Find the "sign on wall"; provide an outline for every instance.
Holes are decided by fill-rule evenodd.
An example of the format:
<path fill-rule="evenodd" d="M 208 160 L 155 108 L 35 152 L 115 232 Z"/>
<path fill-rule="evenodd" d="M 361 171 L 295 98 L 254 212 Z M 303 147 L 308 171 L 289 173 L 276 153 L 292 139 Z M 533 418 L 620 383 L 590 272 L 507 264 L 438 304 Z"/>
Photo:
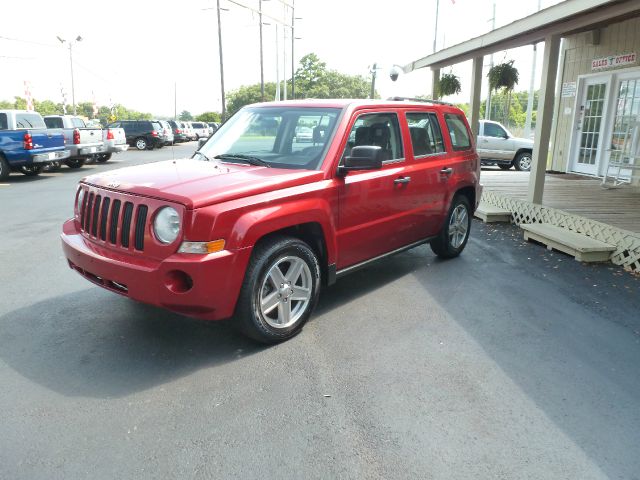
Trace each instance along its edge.
<path fill-rule="evenodd" d="M 562 84 L 561 97 L 564 98 L 571 97 L 575 97 L 577 85 L 577 82 L 565 82 Z"/>
<path fill-rule="evenodd" d="M 592 71 L 600 70 L 622 66 L 628 65 L 635 64 L 637 60 L 637 56 L 635 52 L 631 53 L 613 56 L 604 57 L 595 59 L 592 60 Z"/>

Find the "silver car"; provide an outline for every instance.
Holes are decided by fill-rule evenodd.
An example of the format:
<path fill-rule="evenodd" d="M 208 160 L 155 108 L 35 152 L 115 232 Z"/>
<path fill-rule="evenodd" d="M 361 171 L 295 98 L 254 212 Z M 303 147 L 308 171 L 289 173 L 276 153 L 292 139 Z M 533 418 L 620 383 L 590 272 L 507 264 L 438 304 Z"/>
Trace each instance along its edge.
<path fill-rule="evenodd" d="M 501 124 L 497 122 L 485 120 L 480 120 L 479 133 L 477 141 L 477 151 L 481 159 L 481 165 L 498 165 L 502 170 L 507 170 L 514 166 L 516 170 L 523 171 L 529 171 L 531 167 L 534 141 L 529 139 L 516 137 L 512 134 Z"/>

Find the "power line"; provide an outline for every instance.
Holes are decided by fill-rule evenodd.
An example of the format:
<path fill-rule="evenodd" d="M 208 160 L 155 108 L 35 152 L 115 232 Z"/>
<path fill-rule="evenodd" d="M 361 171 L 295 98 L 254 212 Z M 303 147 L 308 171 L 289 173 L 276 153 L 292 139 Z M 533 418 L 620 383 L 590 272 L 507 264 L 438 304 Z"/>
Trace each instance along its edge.
<path fill-rule="evenodd" d="M 9 41 L 13 41 L 23 43 L 31 44 L 53 48 L 57 48 L 57 45 L 44 43 L 21 39 L 13 38 L 2 36 L 0 36 L 0 39 Z"/>

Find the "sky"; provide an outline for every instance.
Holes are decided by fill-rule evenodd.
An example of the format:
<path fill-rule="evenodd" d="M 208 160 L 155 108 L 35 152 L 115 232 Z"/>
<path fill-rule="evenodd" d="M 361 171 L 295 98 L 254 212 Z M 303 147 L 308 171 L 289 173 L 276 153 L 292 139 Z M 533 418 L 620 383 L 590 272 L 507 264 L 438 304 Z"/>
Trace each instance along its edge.
<path fill-rule="evenodd" d="M 95 100 L 100 105 L 116 103 L 157 116 L 173 116 L 175 87 L 178 112 L 187 110 L 194 114 L 221 110 L 221 98 L 216 0 L 152 1 L 110 0 L 106 2 L 31 0 L 29 4 L 29 16 L 25 16 L 24 5 L 19 2 L 3 2 L 0 25 L 0 100 L 11 100 L 15 95 L 24 96 L 24 82 L 28 81 L 34 98 L 61 101 L 61 88 L 65 89 L 71 104 L 71 80 L 68 42 L 80 35 L 83 41 L 73 43 L 75 102 Z M 375 63 L 379 65 L 376 87 L 381 97 L 422 95 L 430 93 L 431 73 L 426 68 L 401 76 L 393 83 L 387 74 L 394 64 L 403 65 L 432 53 L 435 27 L 436 0 L 295 0 L 295 54 L 296 63 L 304 54 L 314 52 L 331 68 L 347 74 L 370 76 L 370 68 Z M 236 3 L 258 9 L 258 0 L 221 0 L 225 92 L 260 81 L 258 15 Z M 439 0 L 437 49 L 448 47 L 490 31 L 493 0 Z M 264 23 L 263 32 L 265 81 L 276 81 L 276 19 L 291 19 L 291 9 L 284 5 L 293 0 L 263 0 Z M 538 7 L 547 8 L 561 0 L 496 0 L 496 28 L 538 11 Z M 519 90 L 529 90 L 533 47 L 527 46 L 494 55 L 496 62 L 514 59 L 520 74 Z M 291 31 L 280 26 L 277 52 L 281 75 L 291 76 Z M 463 91 L 451 101 L 468 102 L 471 64 L 467 62 L 452 67 L 451 71 L 462 79 Z M 543 47 L 538 47 L 536 86 L 539 82 Z M 67 40 L 64 44 L 57 41 L 57 36 Z"/>

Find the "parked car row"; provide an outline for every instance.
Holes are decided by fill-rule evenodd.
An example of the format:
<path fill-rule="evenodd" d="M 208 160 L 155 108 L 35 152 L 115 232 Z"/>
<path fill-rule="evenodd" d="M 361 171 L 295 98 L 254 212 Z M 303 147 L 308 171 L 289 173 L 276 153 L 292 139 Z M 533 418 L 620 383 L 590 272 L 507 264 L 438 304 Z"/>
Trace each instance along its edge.
<path fill-rule="evenodd" d="M 81 168 L 88 159 L 92 158 L 99 162 L 107 162 L 113 154 L 128 150 L 124 130 L 116 128 L 103 129 L 87 126 L 82 118 L 70 115 L 51 115 L 43 117 L 35 112 L 23 110 L 0 110 L 0 180 L 6 179 L 12 171 L 17 171 L 29 176 L 38 175 L 43 169 L 56 170 L 64 164 L 71 168 Z"/>
<path fill-rule="evenodd" d="M 217 130 L 218 126 L 215 127 L 203 122 L 198 122 L 154 120 L 122 120 L 109 124 L 108 128 L 121 128 L 124 130 L 127 144 L 140 150 L 152 149 L 174 144 L 207 138 Z"/>

